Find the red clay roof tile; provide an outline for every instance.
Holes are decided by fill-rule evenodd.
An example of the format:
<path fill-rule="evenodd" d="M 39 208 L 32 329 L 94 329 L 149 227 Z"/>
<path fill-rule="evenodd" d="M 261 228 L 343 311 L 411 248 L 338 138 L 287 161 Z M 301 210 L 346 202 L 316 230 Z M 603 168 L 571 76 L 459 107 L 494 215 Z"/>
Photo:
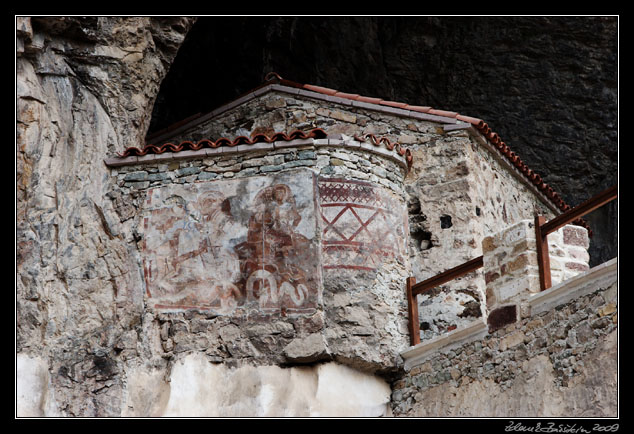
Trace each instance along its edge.
<path fill-rule="evenodd" d="M 378 104 L 382 102 L 380 101 L 384 101 L 380 98 L 376 98 L 363 96 L 358 96 L 356 99 L 357 101 L 374 104 Z"/>
<path fill-rule="evenodd" d="M 383 145 L 390 151 L 395 149 L 398 154 L 405 157 L 408 167 L 410 169 L 413 161 L 413 155 L 410 150 L 404 147 L 398 142 L 392 142 L 386 137 L 377 137 L 374 135 L 369 133 L 362 135 L 355 135 L 354 137 L 355 141 L 364 142 L 368 141 L 375 146 L 379 146 Z"/>
<path fill-rule="evenodd" d="M 447 117 L 452 118 L 456 118 L 458 114 L 455 112 L 443 110 L 433 109 L 432 107 L 427 113 L 439 116 Z"/>
<path fill-rule="evenodd" d="M 408 105 L 406 103 L 391 101 L 386 101 L 384 100 L 380 102 L 380 105 L 383 105 L 398 108 L 403 108 Z"/>
<path fill-rule="evenodd" d="M 359 96 L 358 94 L 353 94 L 341 92 L 337 91 L 333 96 L 334 96 L 346 99 L 356 100 Z"/>
<path fill-rule="evenodd" d="M 143 156 L 149 154 L 161 154 L 165 152 L 179 152 L 191 150 L 199 150 L 205 148 L 234 147 L 240 145 L 251 145 L 264 142 L 269 143 L 280 141 L 290 141 L 298 139 L 306 139 L 310 138 L 317 139 L 328 138 L 327 134 L 323 129 L 315 128 L 306 133 L 300 130 L 296 130 L 287 135 L 281 132 L 275 133 L 270 136 L 263 134 L 256 134 L 250 137 L 244 136 L 239 136 L 232 140 L 222 137 L 214 141 L 210 139 L 203 139 L 197 142 L 188 141 L 184 141 L 178 144 L 172 143 L 166 143 L 161 145 L 147 144 L 143 148 L 131 147 L 127 148 L 123 153 L 117 155 L 122 158 L 133 156 Z M 394 150 L 401 156 L 405 158 L 408 169 L 412 167 L 413 156 L 410 150 L 404 147 L 399 143 L 390 141 L 387 137 L 378 138 L 371 134 L 367 134 L 362 136 L 354 136 L 355 140 L 361 142 L 369 141 L 376 146 L 384 146 L 390 151 Z"/>
<path fill-rule="evenodd" d="M 333 95 L 337 93 L 337 90 L 331 89 L 324 87 L 312 85 L 307 85 L 302 86 L 304 89 L 328 95 Z"/>
<path fill-rule="evenodd" d="M 456 116 L 456 119 L 464 121 L 469 123 L 477 127 L 480 126 L 484 125 L 484 121 L 482 119 L 461 115 L 460 114 Z"/>
<path fill-rule="evenodd" d="M 405 109 L 409 110 L 424 113 L 428 113 L 431 109 L 431 107 L 427 106 L 410 105 L 406 105 Z"/>
<path fill-rule="evenodd" d="M 167 143 L 160 145 L 149 144 L 140 149 L 136 147 L 129 147 L 122 153 L 118 154 L 120 157 L 137 156 L 145 155 L 150 153 L 159 154 L 167 151 L 172 152 L 179 152 L 185 150 L 199 150 L 203 148 L 215 148 L 223 146 L 233 147 L 239 145 L 245 144 L 249 145 L 261 142 L 271 143 L 277 141 L 289 141 L 297 139 L 306 139 L 310 138 L 317 139 L 326 138 L 328 134 L 322 129 L 316 128 L 306 133 L 297 129 L 289 134 L 279 132 L 269 136 L 262 134 L 257 134 L 251 137 L 243 136 L 239 136 L 232 140 L 223 137 L 216 140 L 204 139 L 198 142 L 184 141 L 179 144 Z"/>

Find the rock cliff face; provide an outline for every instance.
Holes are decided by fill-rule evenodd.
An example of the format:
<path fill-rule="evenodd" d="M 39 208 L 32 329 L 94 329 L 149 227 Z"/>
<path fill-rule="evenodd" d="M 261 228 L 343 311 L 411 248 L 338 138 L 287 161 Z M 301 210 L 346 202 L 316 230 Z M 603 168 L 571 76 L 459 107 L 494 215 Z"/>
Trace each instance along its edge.
<path fill-rule="evenodd" d="M 143 315 L 142 295 L 125 293 L 127 288 L 144 288 L 137 254 L 140 237 L 131 223 L 137 199 L 110 195 L 110 172 L 102 163 L 103 157 L 143 143 L 146 133 L 196 112 L 208 110 L 261 82 L 266 72 L 273 70 L 288 78 L 359 93 L 455 110 L 486 119 L 528 163 L 542 173 L 572 205 L 616 181 L 616 19 L 415 19 L 361 19 L 241 18 L 205 19 L 134 17 L 17 18 L 16 23 L 16 136 L 16 349 L 21 361 L 18 370 L 37 380 L 26 387 L 31 415 L 110 416 L 153 413 L 130 409 L 130 393 L 142 393 L 144 384 L 133 386 L 135 368 L 149 377 L 169 370 L 169 362 L 158 355 L 162 340 L 153 319 Z M 616 236 L 613 230 L 594 239 L 605 241 L 606 257 L 615 256 Z M 157 406 L 168 403 L 160 386 L 156 386 Z M 608 213 L 598 217 L 614 223 L 616 218 Z"/>
<path fill-rule="evenodd" d="M 310 17 L 201 17 L 189 34 L 162 86 L 154 111 L 151 130 L 159 129 L 198 112 L 207 112 L 261 83 L 268 72 L 273 71 L 290 80 L 333 88 L 346 92 L 444 109 L 484 119 L 525 162 L 559 192 L 572 207 L 617 182 L 617 60 L 618 22 L 616 17 L 345 17 L 330 18 Z M 612 203 L 586 217 L 595 232 L 591 245 L 591 266 L 616 256 L 616 204 Z"/>
<path fill-rule="evenodd" d="M 121 207 L 124 215 L 126 205 L 105 196 L 108 173 L 101 156 L 119 151 L 127 144 L 141 142 L 149 124 L 151 108 L 159 86 L 193 20 L 180 18 L 59 18 L 17 19 L 17 54 L 16 253 L 16 351 L 22 354 L 37 354 L 50 362 L 51 386 L 58 401 L 67 407 L 54 409 L 65 415 L 102 416 L 118 414 L 123 380 L 119 362 L 137 351 L 135 328 L 141 319 L 137 305 L 117 305 L 118 290 L 141 278 L 130 266 L 132 258 L 129 254 L 135 243 L 133 233 L 123 231 L 119 218 L 114 219 L 114 207 Z"/>

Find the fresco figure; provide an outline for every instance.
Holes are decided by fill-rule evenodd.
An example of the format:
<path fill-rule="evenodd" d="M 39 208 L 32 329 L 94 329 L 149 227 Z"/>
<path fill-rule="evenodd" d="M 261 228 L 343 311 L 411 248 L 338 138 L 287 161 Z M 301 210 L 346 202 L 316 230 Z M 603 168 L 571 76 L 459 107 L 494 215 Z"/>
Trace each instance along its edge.
<path fill-rule="evenodd" d="M 317 303 L 320 274 L 318 244 L 308 236 L 316 233 L 317 227 L 310 209 L 314 201 L 303 202 L 299 208 L 292 190 L 286 182 L 262 183 L 263 178 L 247 179 L 189 186 L 172 186 L 149 191 L 146 201 L 147 210 L 143 219 L 144 236 L 143 251 L 144 270 L 148 299 L 155 308 L 162 310 L 202 309 L 215 311 L 221 314 L 248 314 L 256 311 L 266 314 L 304 314 L 313 312 Z M 314 193 L 314 179 L 302 176 L 294 181 L 299 191 Z"/>
<path fill-rule="evenodd" d="M 173 196 L 165 200 L 165 207 L 154 211 L 155 228 L 161 235 L 162 243 L 152 251 L 151 270 L 150 274 L 152 283 L 155 283 L 155 298 L 163 304 L 183 306 L 213 306 L 224 311 L 231 310 L 237 306 L 241 298 L 240 292 L 233 282 L 240 278 L 238 257 L 228 244 L 228 237 L 234 224 L 231 214 L 229 202 L 220 192 L 212 191 L 201 194 L 197 201 L 187 204 L 182 197 Z"/>
<path fill-rule="evenodd" d="M 295 230 L 302 219 L 297 209 L 294 198 L 290 189 L 286 184 L 275 184 L 259 191 L 253 202 L 253 212 L 248 223 L 247 241 L 236 245 L 235 249 L 241 261 L 242 276 L 248 276 L 244 282 L 247 301 L 258 300 L 262 307 L 282 303 L 285 293 L 295 305 L 301 304 L 307 295 L 304 271 L 296 265 L 302 262 L 297 260 L 298 256 L 308 243 L 308 239 Z"/>
<path fill-rule="evenodd" d="M 201 217 L 199 224 L 201 240 L 200 258 L 203 271 L 198 286 L 199 290 L 198 294 L 201 301 L 206 301 L 215 305 L 219 304 L 223 310 L 234 308 L 241 302 L 242 296 L 235 284 L 240 278 L 239 259 L 230 244 L 231 237 L 236 231 L 237 225 L 232 216 L 230 201 L 217 191 L 213 191 L 202 194 L 199 198 L 196 205 Z"/>

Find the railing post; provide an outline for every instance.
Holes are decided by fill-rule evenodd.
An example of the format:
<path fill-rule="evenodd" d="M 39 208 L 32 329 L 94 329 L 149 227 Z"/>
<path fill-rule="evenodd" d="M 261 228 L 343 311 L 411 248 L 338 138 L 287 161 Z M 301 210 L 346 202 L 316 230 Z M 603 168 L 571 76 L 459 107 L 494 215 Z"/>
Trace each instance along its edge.
<path fill-rule="evenodd" d="M 535 217 L 535 225 L 536 243 L 537 257 L 539 272 L 540 290 L 543 291 L 551 287 L 552 283 L 551 276 L 549 249 L 547 238 L 547 233 L 542 232 L 542 225 L 546 223 L 546 217 L 537 215 Z"/>
<path fill-rule="evenodd" d="M 407 291 L 408 308 L 409 320 L 408 325 L 410 336 L 410 345 L 414 346 L 420 343 L 420 331 L 417 299 L 417 295 L 413 293 L 413 288 L 416 283 L 416 277 L 408 277 L 406 281 Z"/>

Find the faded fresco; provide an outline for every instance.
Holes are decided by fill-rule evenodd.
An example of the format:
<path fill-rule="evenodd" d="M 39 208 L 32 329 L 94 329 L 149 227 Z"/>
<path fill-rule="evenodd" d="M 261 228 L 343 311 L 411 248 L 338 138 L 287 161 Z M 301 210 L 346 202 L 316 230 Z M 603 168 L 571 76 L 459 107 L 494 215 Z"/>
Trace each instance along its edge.
<path fill-rule="evenodd" d="M 182 185 L 170 185 L 152 189 L 148 193 L 143 216 L 144 245 L 142 251 L 149 304 L 160 310 L 175 310 L 194 309 L 215 311 L 221 314 L 249 313 L 254 310 L 265 313 L 298 314 L 313 312 L 317 305 L 320 283 L 320 267 L 317 222 L 315 218 L 315 180 L 311 171 L 295 171 L 268 176 Z"/>
<path fill-rule="evenodd" d="M 324 270 L 332 269 L 375 270 L 386 261 L 395 261 L 403 262 L 406 255 L 407 212 L 403 202 L 396 196 L 385 189 L 366 182 L 331 178 L 320 178 L 318 184 L 322 233 L 322 258 Z"/>

